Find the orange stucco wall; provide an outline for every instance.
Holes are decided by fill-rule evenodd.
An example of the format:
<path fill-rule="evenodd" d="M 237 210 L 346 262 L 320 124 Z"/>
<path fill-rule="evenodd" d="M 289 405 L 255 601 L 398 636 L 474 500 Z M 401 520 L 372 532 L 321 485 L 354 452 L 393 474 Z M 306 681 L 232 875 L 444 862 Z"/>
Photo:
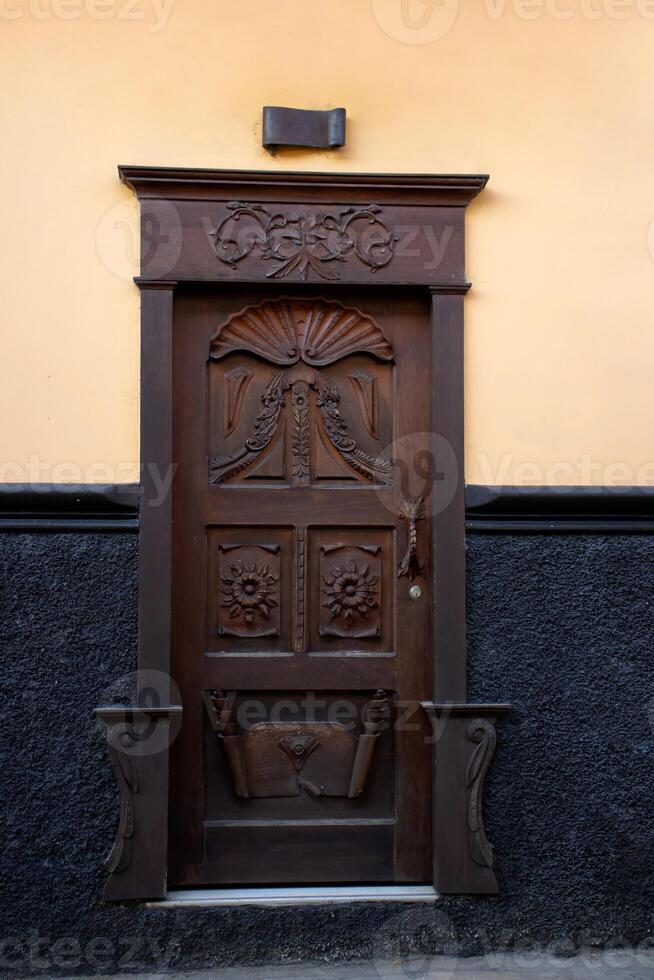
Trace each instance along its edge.
<path fill-rule="evenodd" d="M 477 483 L 654 483 L 653 401 L 654 327 L 654 125 L 654 2 L 648 0 L 371 0 L 0 0 L 0 94 L 2 137 L 2 438 L 0 481 L 128 481 L 138 478 L 138 291 L 131 282 L 136 260 L 137 210 L 129 192 L 117 182 L 116 163 L 246 168 L 376 171 L 490 172 L 491 184 L 468 212 L 468 274 L 475 285 L 466 306 L 466 479 Z M 260 146 L 260 108 L 265 104 L 348 107 L 348 146 L 335 153 L 286 151 L 273 158 Z"/>

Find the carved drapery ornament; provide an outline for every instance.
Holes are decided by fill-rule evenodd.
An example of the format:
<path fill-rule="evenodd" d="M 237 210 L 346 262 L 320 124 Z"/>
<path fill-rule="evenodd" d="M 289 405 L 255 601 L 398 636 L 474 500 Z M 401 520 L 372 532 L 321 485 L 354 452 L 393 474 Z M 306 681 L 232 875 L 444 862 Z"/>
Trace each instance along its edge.
<path fill-rule="evenodd" d="M 341 398 L 340 391 L 332 381 L 317 372 L 313 383 L 318 392 L 317 403 L 320 409 L 325 431 L 332 445 L 346 463 L 369 480 L 387 484 L 391 483 L 392 467 L 391 460 L 384 457 L 376 457 L 366 453 L 358 447 L 354 439 L 349 436 L 347 423 L 340 411 L 339 405 Z"/>
<path fill-rule="evenodd" d="M 241 733 L 235 720 L 234 695 L 228 697 L 220 691 L 205 691 L 202 696 L 213 729 L 224 748 L 235 794 L 242 799 L 298 797 L 303 791 L 312 796 L 357 798 L 363 793 L 367 782 L 378 737 L 389 723 L 390 707 L 386 693 L 378 690 L 362 710 L 362 730 L 358 736 L 338 722 L 318 721 L 281 722 L 263 721 Z"/>
<path fill-rule="evenodd" d="M 378 434 L 377 378 L 362 370 L 356 370 L 349 378 L 354 392 L 359 404 L 366 429 L 373 438 L 378 439 Z"/>
<path fill-rule="evenodd" d="M 226 373 L 225 377 L 226 393 L 224 407 L 224 435 L 226 436 L 236 429 L 245 393 L 249 384 L 254 377 L 253 372 L 247 370 L 242 367 L 238 367 Z"/>
<path fill-rule="evenodd" d="M 373 272 L 387 265 L 392 260 L 398 238 L 382 221 L 382 209 L 375 205 L 347 208 L 341 211 L 304 213 L 288 210 L 274 212 L 259 204 L 231 201 L 226 204 L 228 214 L 217 226 L 208 232 L 209 242 L 216 257 L 233 269 L 246 257 L 256 252 L 262 260 L 276 263 L 267 274 L 267 278 L 281 279 L 296 271 L 304 281 L 311 271 L 324 280 L 341 279 L 338 263 L 345 263 L 348 257 L 354 256 Z"/>
<path fill-rule="evenodd" d="M 255 421 L 253 434 L 245 441 L 244 445 L 234 452 L 223 456 L 211 458 L 209 466 L 209 484 L 220 483 L 236 475 L 257 459 L 270 443 L 276 431 L 281 411 L 284 405 L 284 391 L 287 387 L 286 372 L 280 370 L 273 377 L 266 387 L 261 397 L 262 408 Z"/>
<path fill-rule="evenodd" d="M 254 422 L 254 432 L 239 449 L 226 455 L 211 457 L 209 461 L 209 484 L 220 484 L 235 476 L 255 461 L 271 443 L 278 427 L 281 412 L 285 404 L 284 392 L 292 387 L 292 445 L 293 475 L 297 484 L 309 483 L 309 452 L 310 444 L 308 428 L 309 418 L 308 395 L 310 387 L 316 390 L 316 403 L 320 411 L 325 434 L 335 450 L 346 463 L 368 480 L 386 485 L 391 483 L 392 464 L 390 459 L 374 456 L 363 451 L 349 434 L 348 425 L 339 408 L 341 394 L 334 383 L 315 372 L 309 385 L 301 380 L 290 385 L 286 371 L 277 373 L 267 385 L 261 398 L 263 408 Z"/>
<path fill-rule="evenodd" d="M 326 439 L 345 463 L 367 479 L 384 485 L 391 484 L 392 460 L 364 452 L 349 434 L 349 426 L 340 409 L 341 391 L 333 381 L 316 369 L 306 377 L 298 377 L 288 369 L 301 362 L 312 368 L 325 367 L 353 354 L 366 354 L 385 363 L 393 360 L 393 350 L 384 333 L 372 319 L 354 308 L 345 308 L 338 302 L 318 299 L 307 302 L 299 299 L 281 298 L 250 306 L 232 316 L 219 327 L 210 344 L 209 360 L 219 360 L 235 352 L 247 352 L 282 368 L 268 383 L 261 396 L 262 407 L 254 422 L 253 432 L 236 451 L 210 459 L 209 483 L 218 484 L 230 480 L 257 459 L 270 445 L 277 431 L 285 404 L 284 392 L 291 390 L 291 449 L 293 480 L 297 486 L 310 483 L 310 389 L 314 389 Z M 351 376 L 366 430 L 377 439 L 376 402 L 376 380 L 360 370 Z M 225 414 L 230 421 L 224 430 L 232 432 L 236 424 L 232 422 L 249 380 L 247 369 L 237 367 L 228 372 L 225 398 L 231 400 Z"/>

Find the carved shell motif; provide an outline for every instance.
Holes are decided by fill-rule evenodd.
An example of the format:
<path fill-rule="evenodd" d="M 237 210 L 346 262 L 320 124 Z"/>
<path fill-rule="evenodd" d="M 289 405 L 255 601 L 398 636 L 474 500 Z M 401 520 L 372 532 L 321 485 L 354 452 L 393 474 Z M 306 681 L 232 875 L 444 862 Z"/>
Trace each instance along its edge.
<path fill-rule="evenodd" d="M 319 299 L 305 302 L 297 299 L 267 300 L 256 306 L 250 306 L 231 317 L 219 327 L 210 344 L 210 359 L 220 359 L 237 350 L 249 351 L 274 364 L 291 365 L 301 360 L 314 367 L 327 365 L 356 352 L 367 353 L 383 361 L 393 361 L 391 345 L 381 330 L 370 317 L 353 308 L 346 308 L 336 302 Z"/>

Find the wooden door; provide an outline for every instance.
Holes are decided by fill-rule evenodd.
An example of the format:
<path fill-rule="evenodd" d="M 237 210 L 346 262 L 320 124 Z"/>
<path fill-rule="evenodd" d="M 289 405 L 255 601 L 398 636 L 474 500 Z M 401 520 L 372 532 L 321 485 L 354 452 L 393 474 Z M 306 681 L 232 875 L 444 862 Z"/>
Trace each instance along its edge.
<path fill-rule="evenodd" d="M 430 521 L 407 491 L 414 444 L 431 427 L 430 297 L 389 287 L 373 290 L 338 287 L 322 293 L 302 288 L 285 297 L 272 287 L 178 286 L 174 311 L 174 436 L 176 467 L 173 507 L 173 675 L 184 701 L 184 723 L 172 750 L 169 886 L 333 882 L 411 882 L 431 880 L 431 747 L 427 722 L 417 705 L 432 694 L 430 615 Z"/>

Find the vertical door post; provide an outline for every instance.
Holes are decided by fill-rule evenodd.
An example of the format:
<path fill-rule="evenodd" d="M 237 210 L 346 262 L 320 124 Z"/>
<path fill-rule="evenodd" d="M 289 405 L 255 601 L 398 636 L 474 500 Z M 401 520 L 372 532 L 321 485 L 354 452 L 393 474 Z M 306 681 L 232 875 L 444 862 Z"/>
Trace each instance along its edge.
<path fill-rule="evenodd" d="M 466 602 L 465 589 L 464 360 L 463 303 L 468 284 L 432 288 L 432 416 L 437 456 L 436 465 L 447 482 L 447 505 L 432 518 L 433 592 L 433 700 L 422 704 L 431 721 L 433 742 L 433 830 L 434 886 L 442 894 L 497 894 L 498 885 L 493 869 L 493 849 L 485 834 L 482 807 L 484 782 L 496 745 L 495 722 L 509 705 L 467 704 Z"/>
<path fill-rule="evenodd" d="M 133 692 L 134 705 L 103 705 L 95 713 L 106 727 L 107 749 L 120 793 L 120 816 L 115 842 L 104 864 L 109 874 L 104 893 L 105 900 L 162 898 L 166 896 L 168 813 L 169 746 L 181 721 L 182 706 L 170 704 L 172 540 L 173 420 L 173 379 L 172 346 L 174 282 L 140 281 L 141 295 L 141 456 L 138 668 Z"/>

